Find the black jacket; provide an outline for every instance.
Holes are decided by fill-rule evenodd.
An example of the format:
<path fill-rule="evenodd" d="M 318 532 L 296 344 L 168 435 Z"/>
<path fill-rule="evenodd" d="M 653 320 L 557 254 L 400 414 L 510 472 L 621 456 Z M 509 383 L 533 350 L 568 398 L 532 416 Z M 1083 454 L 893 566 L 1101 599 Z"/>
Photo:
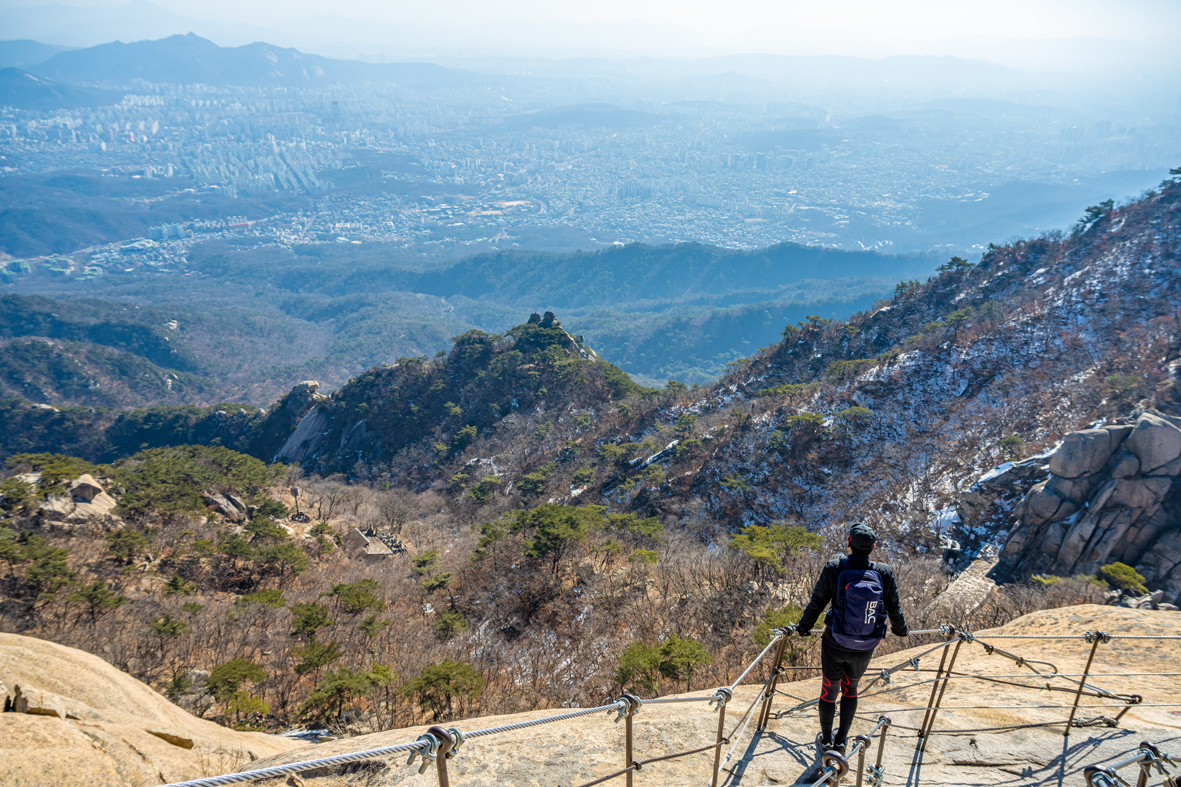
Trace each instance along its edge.
<path fill-rule="evenodd" d="M 871 562 L 875 562 L 874 569 L 882 576 L 883 603 L 890 620 L 891 630 L 896 636 L 906 636 L 909 630 L 901 609 L 898 588 L 891 568 L 884 563 L 870 560 L 869 558 L 850 555 L 835 557 L 826 563 L 817 581 L 810 600 L 797 625 L 797 632 L 802 635 L 811 631 L 823 611 L 835 599 L 842 560 L 847 560 L 847 568 L 858 569 L 868 568 Z"/>

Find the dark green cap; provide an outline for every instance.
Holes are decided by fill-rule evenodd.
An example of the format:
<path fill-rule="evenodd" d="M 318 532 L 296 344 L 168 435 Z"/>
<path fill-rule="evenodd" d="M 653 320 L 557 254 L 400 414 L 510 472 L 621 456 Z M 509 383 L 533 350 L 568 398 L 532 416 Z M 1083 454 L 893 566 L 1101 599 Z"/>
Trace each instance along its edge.
<path fill-rule="evenodd" d="M 862 523 L 855 523 L 850 527 L 849 534 L 849 543 L 852 549 L 861 552 L 867 552 L 871 550 L 876 542 L 876 535 L 871 527 Z"/>

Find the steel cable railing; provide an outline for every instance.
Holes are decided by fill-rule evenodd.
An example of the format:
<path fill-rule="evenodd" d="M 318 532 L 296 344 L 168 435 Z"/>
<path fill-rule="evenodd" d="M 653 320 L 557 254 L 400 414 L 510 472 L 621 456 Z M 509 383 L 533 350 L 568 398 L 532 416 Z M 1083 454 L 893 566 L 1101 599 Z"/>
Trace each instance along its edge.
<path fill-rule="evenodd" d="M 749 663 L 735 681 L 708 696 L 655 698 L 647 701 L 627 694 L 617 701 L 593 708 L 581 709 L 537 719 L 501 725 L 464 732 L 457 728 L 432 727 L 416 741 L 250 770 L 172 783 L 161 787 L 220 787 L 361 762 L 401 753 L 410 753 L 409 763 L 421 756 L 420 774 L 433 763 L 437 767 L 441 787 L 449 787 L 449 778 L 446 773 L 446 760 L 455 756 L 466 742 L 477 738 L 571 720 L 595 714 L 614 711 L 618 713 L 616 720 L 627 719 L 628 761 L 626 767 L 582 785 L 590 787 L 624 775 L 631 784 L 631 774 L 645 765 L 714 750 L 720 753 L 721 746 L 742 737 L 760 700 L 766 700 L 767 688 L 777 675 L 778 664 L 729 736 L 722 735 L 725 709 L 735 690 L 777 645 L 782 658 L 781 641 L 790 633 L 790 629 L 775 630 L 770 643 Z M 718 739 L 715 743 L 690 750 L 641 760 L 631 758 L 631 717 L 645 704 L 700 703 L 716 704 L 719 714 Z M 720 764 L 715 756 L 715 785 Z"/>
<path fill-rule="evenodd" d="M 449 787 L 446 764 L 468 740 L 571 720 L 600 713 L 617 712 L 616 721 L 626 720 L 626 760 L 623 768 L 579 786 L 589 787 L 623 776 L 630 787 L 634 773 L 651 764 L 714 750 L 713 783 L 716 787 L 720 770 L 731 762 L 762 700 L 758 729 L 763 730 L 771 717 L 770 708 L 775 695 L 787 696 L 799 703 L 774 715 L 780 719 L 815 705 L 819 700 L 805 700 L 778 688 L 778 679 L 789 671 L 820 670 L 814 666 L 782 666 L 784 650 L 794 627 L 774 630 L 772 639 L 729 686 L 720 687 L 712 695 L 642 699 L 628 694 L 608 704 L 530 720 L 469 731 L 433 726 L 416 741 L 169 784 L 162 787 L 218 787 L 356 763 L 409 752 L 408 764 L 421 756 L 420 774 L 434 763 L 441 787 Z M 938 710 L 1001 709 L 1071 709 L 1069 719 L 980 728 L 940 730 L 944 735 L 1065 725 L 1067 729 L 1105 724 L 1113 727 L 1130 707 L 1175 707 L 1177 703 L 1144 703 L 1139 695 L 1120 695 L 1087 682 L 1088 678 L 1178 676 L 1178 672 L 1091 672 L 1098 645 L 1116 640 L 1181 640 L 1181 635 L 1109 635 L 1099 631 L 1073 635 L 986 634 L 989 640 L 1083 640 L 1092 645 L 1083 673 L 1063 673 L 1051 662 L 1022 657 L 981 640 L 971 633 L 944 624 L 938 628 L 914 631 L 910 635 L 942 634 L 947 639 L 889 668 L 879 670 L 861 690 L 863 699 L 932 683 L 931 698 L 925 706 L 891 708 L 888 712 L 925 712 L 921 727 L 898 727 L 918 732 L 922 749 L 932 732 Z M 716 742 L 688 750 L 645 759 L 632 757 L 632 718 L 643 705 L 702 703 L 716 704 L 719 715 Z M 1075 694 L 1072 705 L 955 706 L 942 704 L 943 694 L 952 679 L 988 681 L 1021 688 L 1058 691 Z M 727 704 L 736 690 L 773 649 L 776 653 L 772 670 L 758 693 L 727 735 L 723 734 Z M 987 653 L 1004 656 L 1029 673 L 976 674 L 953 670 L 961 645 L 979 643 Z M 870 737 L 881 730 L 877 765 L 870 768 L 870 787 L 879 787 L 882 777 L 882 750 L 890 719 L 882 715 L 869 736 L 857 736 L 849 756 L 858 755 L 857 786 L 861 787 L 865 771 L 864 760 Z M 909 667 L 916 672 L 931 673 L 919 666 L 920 659 L 942 649 L 942 660 L 932 679 L 890 686 L 891 677 Z M 848 761 L 836 752 L 827 752 L 819 779 L 813 785 L 837 784 L 849 769 Z M 1079 704 L 1082 696 L 1125 702 L 1115 719 L 1104 716 L 1074 719 L 1078 709 L 1116 709 L 1121 705 Z M 1093 787 L 1109 787 L 1104 769 L 1097 769 Z M 868 694 L 863 692 L 884 681 L 888 686 Z M 1046 681 L 1065 680 L 1070 686 L 1052 686 Z M 1038 685 L 1012 681 L 1038 679 Z M 720 748 L 731 745 L 723 761 Z M 1130 763 L 1146 757 L 1142 750 Z M 1049 668 L 1041 672 L 1035 665 Z"/>

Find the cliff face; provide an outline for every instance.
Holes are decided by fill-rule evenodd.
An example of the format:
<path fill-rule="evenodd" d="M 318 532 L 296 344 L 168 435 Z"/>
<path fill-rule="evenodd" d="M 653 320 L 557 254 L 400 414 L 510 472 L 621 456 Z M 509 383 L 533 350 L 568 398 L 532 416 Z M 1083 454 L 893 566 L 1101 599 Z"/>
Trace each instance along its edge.
<path fill-rule="evenodd" d="M 1010 569 L 1024 573 L 1040 570 L 1056 574 L 1094 573 L 1100 566 L 1113 562 L 1124 562 L 1143 574 L 1150 589 L 1164 589 L 1166 600 L 1173 603 L 1181 596 L 1181 493 L 1176 482 L 1181 472 L 1181 418 L 1146 411 L 1131 423 L 1115 424 L 1068 434 L 1043 467 L 1048 477 L 1033 486 L 1015 508 L 1017 525 L 1002 552 L 1002 562 Z"/>

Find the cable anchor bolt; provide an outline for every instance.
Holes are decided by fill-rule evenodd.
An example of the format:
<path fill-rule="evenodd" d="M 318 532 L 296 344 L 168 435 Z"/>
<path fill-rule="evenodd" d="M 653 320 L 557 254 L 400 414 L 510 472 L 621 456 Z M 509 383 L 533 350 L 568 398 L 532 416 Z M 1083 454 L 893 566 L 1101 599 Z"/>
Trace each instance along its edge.
<path fill-rule="evenodd" d="M 1108 768 L 1104 768 L 1094 765 L 1085 766 L 1084 773 L 1084 777 L 1088 787 L 1131 787 L 1129 783 L 1125 780 L 1116 772 Z"/>
<path fill-rule="evenodd" d="M 466 736 L 460 729 L 453 727 L 447 730 L 453 741 L 452 745 L 445 755 L 445 759 L 451 759 L 455 757 L 461 747 L 466 741 Z"/>
<path fill-rule="evenodd" d="M 1177 765 L 1168 755 L 1164 753 L 1155 745 L 1147 741 L 1140 742 L 1140 749 L 1148 755 L 1148 760 L 1140 766 L 1150 773 L 1153 767 L 1157 768 L 1159 775 L 1168 775 L 1168 771 L 1164 768 L 1164 763 L 1171 765 Z"/>
<path fill-rule="evenodd" d="M 411 751 L 406 763 L 407 766 L 412 765 L 416 757 L 421 756 L 422 761 L 418 770 L 418 774 L 423 774 L 429 766 L 433 764 L 436 760 L 440 745 L 440 741 L 434 734 L 426 733 L 418 737 L 417 742 L 422 742 L 426 743 L 427 748 L 422 751 L 415 749 Z"/>
<path fill-rule="evenodd" d="M 708 705 L 720 711 L 725 708 L 728 703 L 732 698 L 733 694 L 731 690 L 727 687 L 723 687 L 718 689 L 714 696 L 709 701 Z"/>
<path fill-rule="evenodd" d="M 642 704 L 642 700 L 635 696 L 629 693 L 624 693 L 620 699 L 616 704 L 622 704 L 622 707 L 617 711 L 617 715 L 614 721 L 616 723 L 623 719 L 638 713 Z"/>

